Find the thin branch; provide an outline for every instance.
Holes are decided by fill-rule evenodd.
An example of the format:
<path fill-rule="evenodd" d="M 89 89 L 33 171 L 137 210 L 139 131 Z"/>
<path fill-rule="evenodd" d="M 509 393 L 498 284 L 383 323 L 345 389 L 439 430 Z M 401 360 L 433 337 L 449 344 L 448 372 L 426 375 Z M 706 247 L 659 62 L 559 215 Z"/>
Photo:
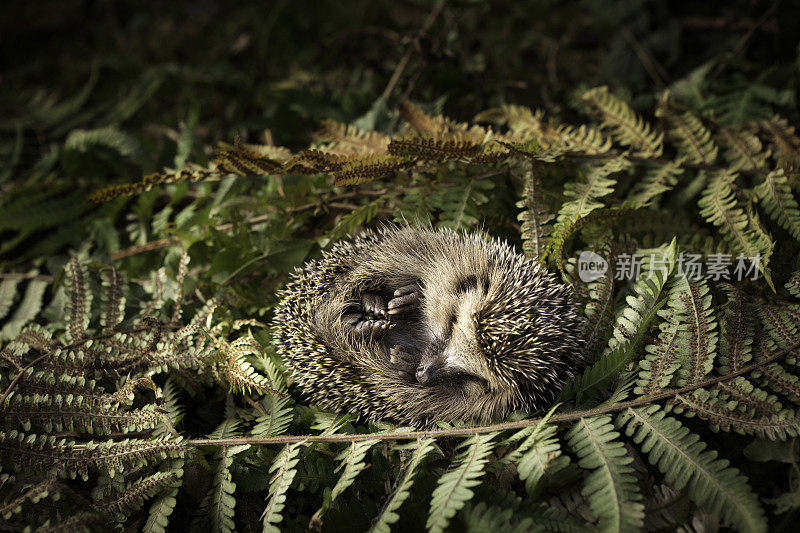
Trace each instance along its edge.
<path fill-rule="evenodd" d="M 439 15 L 444 7 L 445 1 L 439 0 L 423 23 L 422 27 L 417 31 L 415 36 L 404 55 L 399 62 L 381 96 L 385 102 L 393 91 L 399 81 L 409 62 L 414 52 L 415 48 L 412 43 L 427 31 Z"/>
<path fill-rule="evenodd" d="M 519 429 L 536 425 L 544 418 L 534 418 L 511 422 L 506 422 L 481 426 L 470 426 L 433 430 L 370 433 L 362 434 L 316 435 L 289 435 L 270 437 L 248 437 L 221 439 L 190 439 L 185 441 L 187 445 L 196 447 L 211 446 L 224 446 L 246 444 L 286 444 L 304 441 L 313 442 L 354 442 L 374 439 L 391 440 L 410 440 L 433 437 L 444 437 L 467 436 L 491 432 Z M 800 346 L 800 341 L 788 348 L 761 360 L 724 375 L 706 379 L 691 385 L 634 400 L 607 405 L 602 405 L 595 408 L 564 413 L 552 416 L 548 422 L 557 423 L 569 422 L 587 417 L 617 412 L 631 408 L 640 407 L 671 398 L 705 387 L 726 381 L 753 371 L 782 357 Z"/>

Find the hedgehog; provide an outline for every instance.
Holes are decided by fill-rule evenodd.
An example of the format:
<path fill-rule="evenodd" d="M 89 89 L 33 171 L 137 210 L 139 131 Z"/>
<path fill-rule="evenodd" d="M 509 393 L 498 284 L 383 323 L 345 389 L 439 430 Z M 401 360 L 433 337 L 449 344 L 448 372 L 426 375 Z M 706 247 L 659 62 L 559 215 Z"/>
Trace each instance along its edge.
<path fill-rule="evenodd" d="M 293 379 L 311 401 L 324 408 L 354 413 L 369 420 L 386 419 L 422 427 L 438 421 L 467 421 L 486 422 L 501 419 L 516 410 L 531 412 L 549 407 L 582 363 L 581 323 L 574 304 L 571 287 L 558 282 L 553 274 L 516 252 L 508 243 L 491 238 L 482 232 L 467 234 L 448 230 L 418 229 L 407 226 L 388 226 L 336 244 L 318 260 L 312 260 L 296 271 L 280 294 L 273 321 L 273 343 L 290 368 Z"/>

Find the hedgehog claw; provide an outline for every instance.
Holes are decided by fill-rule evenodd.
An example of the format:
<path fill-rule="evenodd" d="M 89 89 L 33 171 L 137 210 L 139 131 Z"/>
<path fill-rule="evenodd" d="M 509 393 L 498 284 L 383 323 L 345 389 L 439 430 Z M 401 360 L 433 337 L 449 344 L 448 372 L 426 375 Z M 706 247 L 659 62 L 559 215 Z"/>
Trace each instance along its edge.
<path fill-rule="evenodd" d="M 395 345 L 389 349 L 389 361 L 397 370 L 400 377 L 406 378 L 411 381 L 416 381 L 415 375 L 416 369 L 420 361 L 420 356 L 405 348 L 398 345 Z"/>
<path fill-rule="evenodd" d="M 364 293 L 361 300 L 363 309 L 367 315 L 386 316 L 387 310 L 385 301 L 379 294 L 369 293 Z"/>
<path fill-rule="evenodd" d="M 361 320 L 354 325 L 353 327 L 356 334 L 364 336 L 371 336 L 376 337 L 382 335 L 387 329 L 391 329 L 391 325 L 386 319 L 377 319 L 364 316 L 366 315 L 361 315 Z"/>
<path fill-rule="evenodd" d="M 395 297 L 388 302 L 388 315 L 395 315 L 407 312 L 416 308 L 420 301 L 420 294 L 418 286 L 416 284 L 412 284 L 401 287 L 393 292 Z"/>

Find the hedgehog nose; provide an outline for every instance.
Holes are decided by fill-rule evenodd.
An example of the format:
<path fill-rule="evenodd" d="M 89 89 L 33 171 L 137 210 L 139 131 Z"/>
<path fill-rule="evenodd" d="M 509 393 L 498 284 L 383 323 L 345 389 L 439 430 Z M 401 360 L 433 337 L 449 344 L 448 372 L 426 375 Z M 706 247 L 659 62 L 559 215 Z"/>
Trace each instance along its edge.
<path fill-rule="evenodd" d="M 418 367 L 416 371 L 416 378 L 420 384 L 425 385 L 430 382 L 434 378 L 435 372 L 435 365 L 431 363 L 426 364 L 422 362 Z"/>

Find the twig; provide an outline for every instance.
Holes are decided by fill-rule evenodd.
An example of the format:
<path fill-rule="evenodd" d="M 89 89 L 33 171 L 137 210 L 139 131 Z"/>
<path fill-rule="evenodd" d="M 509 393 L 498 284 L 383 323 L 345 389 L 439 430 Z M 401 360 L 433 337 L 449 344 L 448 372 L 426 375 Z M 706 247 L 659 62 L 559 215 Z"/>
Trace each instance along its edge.
<path fill-rule="evenodd" d="M 748 30 L 737 43 L 734 48 L 726 59 L 718 65 L 710 75 L 707 81 L 711 82 L 717 78 L 727 67 L 732 59 L 739 55 L 756 30 L 757 29 L 766 22 L 767 18 L 775 11 L 778 5 L 778 2 L 774 2 L 764 13 Z"/>
<path fill-rule="evenodd" d="M 313 442 L 354 442 L 374 439 L 393 440 L 410 440 L 433 437 L 471 436 L 477 434 L 518 429 L 537 425 L 544 418 L 535 418 L 511 422 L 507 422 L 482 426 L 471 426 L 434 430 L 391 432 L 383 432 L 359 434 L 317 435 L 289 435 L 270 437 L 249 437 L 218 439 L 190 439 L 185 441 L 187 445 L 196 447 L 211 446 L 223 446 L 245 444 L 286 444 L 304 441 Z M 780 358 L 800 346 L 800 341 L 788 348 L 757 362 L 743 367 L 738 370 L 724 375 L 706 379 L 691 385 L 634 400 L 555 415 L 550 418 L 549 422 L 556 423 L 568 422 L 587 417 L 617 412 L 654 403 L 705 387 L 726 381 L 753 371 Z"/>
<path fill-rule="evenodd" d="M 26 279 L 38 281 L 51 281 L 55 278 L 50 275 L 44 275 L 33 273 L 0 273 L 0 279 L 15 279 L 22 280 Z"/>
<path fill-rule="evenodd" d="M 659 88 L 663 88 L 665 84 L 664 80 L 658 70 L 664 71 L 661 69 L 657 68 L 660 66 L 652 60 L 639 42 L 626 26 L 622 26 L 621 29 L 622 34 L 629 43 L 647 72 Z"/>
<path fill-rule="evenodd" d="M 414 52 L 414 46 L 410 45 L 398 64 L 382 94 L 381 97 L 385 102 L 399 81 L 409 62 Z M 445 0 L 439 0 L 430 13 L 419 30 L 416 33 L 415 39 L 424 34 L 438 17 L 445 5 Z"/>

